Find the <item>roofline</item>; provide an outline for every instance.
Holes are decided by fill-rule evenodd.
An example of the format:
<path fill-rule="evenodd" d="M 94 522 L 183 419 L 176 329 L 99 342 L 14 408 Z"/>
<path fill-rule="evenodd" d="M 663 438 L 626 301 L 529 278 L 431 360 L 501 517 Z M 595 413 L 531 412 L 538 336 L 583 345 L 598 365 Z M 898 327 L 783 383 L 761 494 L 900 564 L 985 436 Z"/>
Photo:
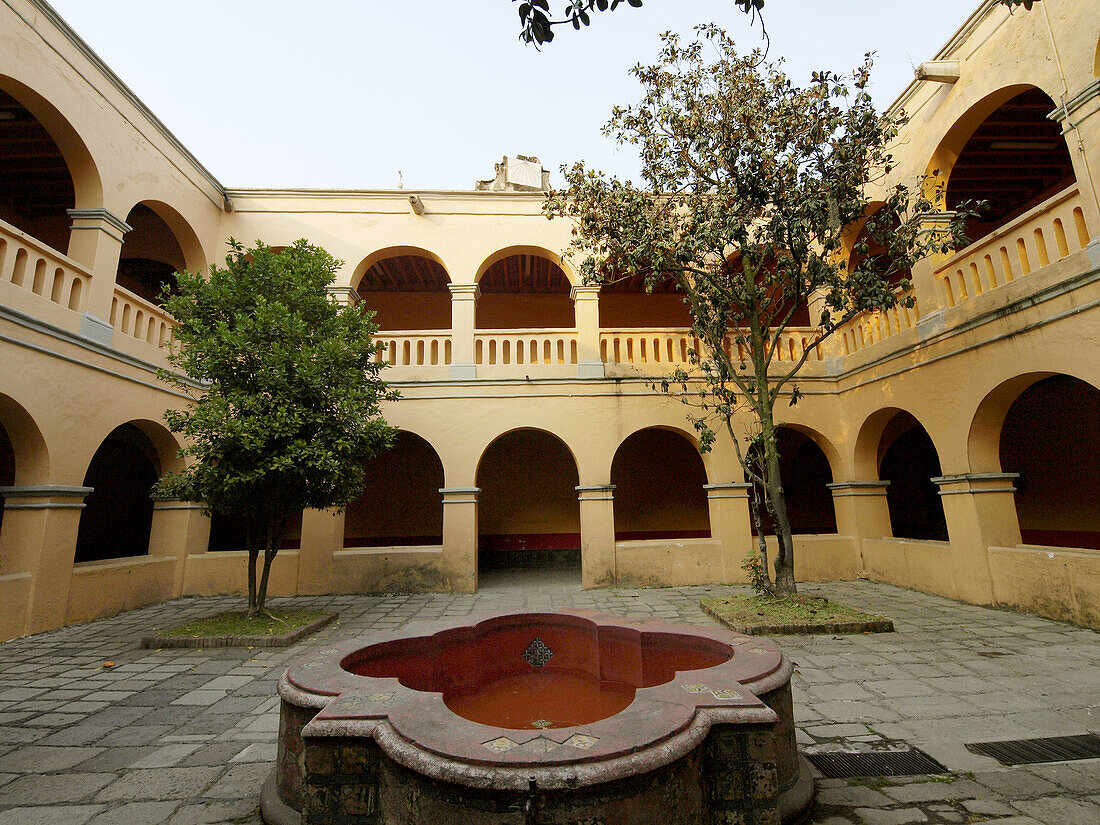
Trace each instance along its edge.
<path fill-rule="evenodd" d="M 73 30 L 53 7 L 45 0 L 31 0 L 31 2 L 49 21 L 92 65 L 101 74 L 122 94 L 165 139 L 169 144 L 181 154 L 208 183 L 216 189 L 223 199 L 223 204 L 218 204 L 219 208 L 223 208 L 227 189 L 186 147 L 172 132 L 109 67 L 81 37 Z M 31 28 L 37 27 L 27 21 Z"/>
<path fill-rule="evenodd" d="M 404 199 L 411 195 L 425 195 L 451 197 L 462 196 L 488 197 L 493 198 L 544 199 L 548 193 L 544 191 L 518 192 L 465 189 L 427 189 L 423 188 L 353 189 L 325 188 L 281 188 L 266 187 L 262 188 L 227 188 L 224 193 L 230 197 L 343 197 L 347 198 L 366 197 L 394 197 Z"/>
<path fill-rule="evenodd" d="M 1001 6 L 1001 0 L 986 0 L 970 15 L 941 49 L 930 59 L 935 60 L 944 59 L 970 37 L 974 30 L 991 14 L 993 10 Z M 926 81 L 915 77 L 895 100 L 887 107 L 886 112 L 896 115 L 915 94 Z M 1008 11 L 1009 17 L 1013 13 Z"/>

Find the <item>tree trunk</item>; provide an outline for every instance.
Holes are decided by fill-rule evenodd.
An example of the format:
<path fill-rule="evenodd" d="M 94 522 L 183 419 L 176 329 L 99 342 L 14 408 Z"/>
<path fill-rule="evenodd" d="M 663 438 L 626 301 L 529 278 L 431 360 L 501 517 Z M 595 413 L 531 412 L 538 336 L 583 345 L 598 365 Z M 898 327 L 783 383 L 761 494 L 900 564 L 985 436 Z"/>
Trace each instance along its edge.
<path fill-rule="evenodd" d="M 765 453 L 766 473 L 765 478 L 768 500 L 774 520 L 774 529 L 778 546 L 774 563 L 775 575 L 774 586 L 776 594 L 787 595 L 796 593 L 793 546 L 790 523 L 781 476 L 779 457 L 776 442 L 774 421 L 771 416 L 770 406 L 765 405 L 766 414 L 761 416 L 762 438 Z"/>
<path fill-rule="evenodd" d="M 248 603 L 247 618 L 251 619 L 257 614 L 257 584 L 256 565 L 259 553 L 259 548 L 250 542 L 248 548 Z"/>
<path fill-rule="evenodd" d="M 262 614 L 265 610 L 268 585 L 271 565 L 277 554 L 285 532 L 287 519 L 280 515 L 270 516 L 265 533 L 266 537 L 262 572 L 257 595 L 256 615 Z"/>
<path fill-rule="evenodd" d="M 764 494 L 764 489 L 752 481 L 753 486 L 750 504 L 752 515 L 756 529 L 759 551 L 764 579 L 770 590 L 772 586 L 768 564 L 768 552 L 766 540 L 763 528 L 760 505 L 760 499 Z"/>

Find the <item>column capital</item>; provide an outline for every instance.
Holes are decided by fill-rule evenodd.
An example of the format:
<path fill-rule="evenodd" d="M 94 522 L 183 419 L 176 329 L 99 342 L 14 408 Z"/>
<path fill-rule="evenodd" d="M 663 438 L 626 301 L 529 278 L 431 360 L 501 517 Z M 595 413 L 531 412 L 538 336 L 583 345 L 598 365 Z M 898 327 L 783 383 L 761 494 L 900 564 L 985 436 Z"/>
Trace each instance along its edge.
<path fill-rule="evenodd" d="M 615 484 L 608 484 L 605 485 L 576 486 L 575 490 L 578 494 L 578 498 L 580 502 L 590 501 L 613 500 L 613 493 L 616 488 Z"/>
<path fill-rule="evenodd" d="M 349 286 L 327 286 L 325 289 L 327 295 L 337 303 L 342 303 L 351 306 L 357 306 L 361 301 L 361 297 L 355 289 Z"/>
<path fill-rule="evenodd" d="M 1048 119 L 1062 125 L 1064 132 L 1074 128 L 1077 124 L 1073 122 L 1073 116 L 1079 112 L 1089 104 L 1100 98 L 1100 78 L 1096 78 L 1073 96 L 1068 98 L 1060 105 L 1047 115 Z M 1078 122 L 1082 121 L 1094 113 L 1100 107 L 1094 106 L 1088 111 L 1082 112 Z"/>
<path fill-rule="evenodd" d="M 154 511 L 165 510 L 202 510 L 206 509 L 206 504 L 199 502 L 190 502 L 178 499 L 154 499 Z"/>
<path fill-rule="evenodd" d="M 452 300 L 472 300 L 476 301 L 480 296 L 480 288 L 478 284 L 458 284 L 450 283 L 447 288 L 451 294 Z"/>
<path fill-rule="evenodd" d="M 706 484 L 702 487 L 706 491 L 708 499 L 721 499 L 725 498 L 744 499 L 749 497 L 753 485 L 748 482 L 735 482 L 731 483 L 724 483 Z"/>
<path fill-rule="evenodd" d="M 0 487 L 0 494 L 4 499 L 4 510 L 83 509 L 86 505 L 82 501 L 95 488 L 82 486 L 48 485 L 15 485 Z"/>
<path fill-rule="evenodd" d="M 957 211 L 951 210 L 945 210 L 943 211 L 929 211 L 921 213 L 918 217 L 919 224 L 922 231 L 929 232 L 946 232 L 950 230 L 950 226 L 957 216 Z"/>
<path fill-rule="evenodd" d="M 456 487 L 454 488 L 439 488 L 439 492 L 443 495 L 443 504 L 471 503 L 476 504 L 478 501 L 478 497 L 482 490 L 478 487 Z"/>
<path fill-rule="evenodd" d="M 1019 477 L 1019 473 L 977 473 L 975 474 L 959 474 L 934 477 L 929 479 L 938 486 L 940 496 L 964 494 L 993 493 L 1013 493 L 1017 490 L 1013 483 Z"/>
<path fill-rule="evenodd" d="M 101 230 L 106 232 L 122 242 L 124 235 L 132 230 L 131 226 L 108 210 L 101 208 L 94 209 L 67 209 L 66 213 L 72 220 L 72 230 Z"/>
<path fill-rule="evenodd" d="M 887 480 L 877 480 L 873 481 L 851 481 L 830 483 L 825 486 L 832 491 L 833 497 L 844 496 L 884 496 L 891 482 Z"/>
<path fill-rule="evenodd" d="M 579 284 L 571 286 L 570 296 L 573 301 L 584 300 L 598 300 L 601 288 L 601 284 Z"/>

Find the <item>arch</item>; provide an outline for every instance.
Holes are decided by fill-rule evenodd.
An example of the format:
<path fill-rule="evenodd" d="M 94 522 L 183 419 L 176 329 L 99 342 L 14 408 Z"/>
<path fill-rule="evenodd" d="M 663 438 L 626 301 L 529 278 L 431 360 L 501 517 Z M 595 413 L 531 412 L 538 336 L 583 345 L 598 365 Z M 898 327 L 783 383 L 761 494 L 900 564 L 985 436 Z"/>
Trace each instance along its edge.
<path fill-rule="evenodd" d="M 124 236 L 116 277 L 116 284 L 153 303 L 160 303 L 162 289 L 166 286 L 174 293 L 176 289 L 176 273 L 189 268 L 182 245 L 171 226 L 149 202 L 139 202 L 127 213 L 126 222 L 133 228 Z"/>
<path fill-rule="evenodd" d="M 766 280 L 769 272 L 773 275 L 777 262 L 770 253 L 757 270 L 756 280 L 760 289 L 768 292 L 768 309 L 771 319 L 779 321 L 793 310 L 788 327 L 810 327 L 812 323 L 808 298 L 800 305 L 795 305 L 792 298 L 784 297 L 780 284 L 775 282 L 768 284 Z M 742 251 L 735 250 L 726 256 L 725 265 L 735 273 L 743 273 Z"/>
<path fill-rule="evenodd" d="M 31 485 L 47 483 L 50 477 L 50 458 L 46 442 L 39 428 L 31 415 L 23 406 L 7 395 L 0 394 L 0 424 L 11 447 L 11 459 L 13 466 L 12 483 L 19 485 Z"/>
<path fill-rule="evenodd" d="M 81 512 L 74 559 L 76 563 L 145 555 L 148 551 L 153 512 L 151 489 L 163 472 L 157 448 L 147 434 L 148 428 L 127 423 L 113 429 L 101 443 L 89 463 L 83 484 L 94 489 L 85 497 L 85 507 Z"/>
<path fill-rule="evenodd" d="M 801 425 L 783 424 L 777 427 L 776 438 L 780 461 L 780 472 L 784 489 L 792 535 L 817 534 L 835 534 L 837 530 L 835 510 L 831 492 L 827 485 L 833 482 L 835 475 L 829 453 L 836 459 L 838 455 L 829 441 L 812 429 Z M 769 513 L 761 507 L 762 528 L 767 535 L 774 534 L 774 526 Z M 749 495 L 755 497 L 758 490 L 752 489 Z M 756 524 L 751 524 L 752 533 L 756 534 Z"/>
<path fill-rule="evenodd" d="M 1098 39 L 1093 62 L 1093 78 L 1100 78 L 1100 39 Z"/>
<path fill-rule="evenodd" d="M 875 477 L 889 483 L 886 492 L 892 535 L 897 538 L 930 541 L 948 541 L 948 536 L 945 513 L 937 485 L 931 479 L 942 476 L 942 468 L 935 445 L 923 425 L 911 414 L 902 410 L 893 410 L 889 417 L 881 416 L 876 455 L 878 469 Z"/>
<path fill-rule="evenodd" d="M 203 271 L 208 265 L 207 254 L 199 238 L 190 221 L 177 209 L 164 201 L 153 199 L 144 199 L 133 204 L 128 213 L 127 222 L 135 229 L 126 235 L 122 254 L 126 255 L 126 242 L 131 242 L 134 237 L 134 231 L 140 229 L 130 219 L 136 209 L 142 207 L 152 212 L 167 229 L 178 248 L 174 253 L 171 261 L 165 261 L 191 272 Z M 158 255 L 157 260 L 165 259 Z M 164 252 L 162 247 L 158 252 Z"/>
<path fill-rule="evenodd" d="M 579 284 L 579 277 L 568 260 L 544 247 L 533 245 L 513 245 L 499 249 L 488 256 L 478 267 L 475 274 L 474 283 L 480 283 L 484 275 L 497 263 L 509 257 L 516 256 L 529 256 L 546 260 L 560 268 L 571 285 Z"/>
<path fill-rule="evenodd" d="M 345 512 L 344 547 L 416 546 L 442 545 L 443 503 L 439 490 L 445 486 L 443 465 L 435 448 L 421 436 L 408 431 L 400 431 L 392 448 L 377 455 L 365 465 L 365 483 L 363 496 L 348 504 Z"/>
<path fill-rule="evenodd" d="M 381 330 L 451 329 L 451 299 L 448 287 L 451 280 L 446 267 L 437 255 L 419 247 L 393 246 L 375 252 L 363 259 L 353 272 L 351 284 L 360 296 L 362 309 L 375 312 L 374 320 Z"/>
<path fill-rule="evenodd" d="M 574 453 L 562 439 L 546 430 L 520 427 L 504 433 L 493 440 L 482 453 L 477 467 L 476 484 L 481 490 L 478 509 L 479 569 L 540 565 L 579 567 L 580 555 L 579 503 L 576 488 L 579 476 Z"/>
<path fill-rule="evenodd" d="M 950 209 L 967 200 L 987 200 L 990 208 L 968 223 L 967 231 L 972 241 L 985 236 L 1073 183 L 1073 170 L 1068 148 L 1059 125 L 1046 117 L 1057 105 L 1048 93 L 1034 85 L 1016 84 L 992 92 L 969 108 L 947 132 L 934 153 L 927 167 L 930 184 L 937 188 L 930 193 L 937 208 Z"/>
<path fill-rule="evenodd" d="M 972 472 L 1018 472 L 1015 497 L 1017 514 L 1023 543 L 1100 549 L 1100 437 L 1095 422 L 1100 419 L 1100 389 L 1091 383 L 1064 373 L 1036 372 L 1013 377 L 991 390 L 981 402 L 971 425 L 968 447 Z"/>
<path fill-rule="evenodd" d="M 575 328 L 575 309 L 571 291 L 574 280 L 561 258 L 540 247 L 512 246 L 494 253 L 478 268 L 476 280 L 481 290 L 475 313 L 475 327 L 481 329 Z"/>
<path fill-rule="evenodd" d="M 65 212 L 67 208 L 88 209 L 102 207 L 104 194 L 100 173 L 87 146 L 71 123 L 51 102 L 28 86 L 8 75 L 0 75 L 0 109 L 6 113 L 0 124 L 0 138 L 19 144 L 23 151 L 0 154 L 0 170 L 7 171 L 4 197 L 0 204 L 0 217 L 58 250 L 65 251 L 68 244 L 70 220 Z M 8 170 L 7 157 L 20 165 Z M 24 175 L 22 183 L 11 175 Z"/>
<path fill-rule="evenodd" d="M 641 329 L 690 328 L 693 324 L 693 318 L 683 296 L 672 279 L 667 279 L 655 285 L 652 291 L 646 289 L 645 275 L 639 273 L 629 278 L 615 279 L 601 286 L 598 309 L 600 329 Z"/>
<path fill-rule="evenodd" d="M 884 259 L 889 264 L 889 250 L 883 242 L 884 237 L 899 226 L 900 220 L 897 215 L 880 214 L 884 206 L 883 202 L 875 202 L 867 205 L 863 218 L 847 229 L 842 240 L 842 250 L 847 272 L 851 273 L 866 259 Z M 889 280 L 890 286 L 897 287 L 911 279 L 911 271 L 907 268 L 890 274 Z"/>
<path fill-rule="evenodd" d="M 616 541 L 710 537 L 711 533 L 707 495 L 704 486 L 708 481 L 706 469 L 695 440 L 682 431 L 669 427 L 657 426 L 635 431 L 619 444 L 612 461 L 610 480 L 615 487 L 613 501 Z"/>

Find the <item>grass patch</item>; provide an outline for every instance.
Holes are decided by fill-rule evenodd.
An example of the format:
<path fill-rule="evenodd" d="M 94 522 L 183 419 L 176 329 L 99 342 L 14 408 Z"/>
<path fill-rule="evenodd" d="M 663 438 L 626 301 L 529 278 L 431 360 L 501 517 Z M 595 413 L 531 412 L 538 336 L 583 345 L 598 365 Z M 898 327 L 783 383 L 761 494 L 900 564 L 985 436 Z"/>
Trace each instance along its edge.
<path fill-rule="evenodd" d="M 324 611 L 271 611 L 271 616 L 263 615 L 249 620 L 244 612 L 229 612 L 197 620 L 165 631 L 160 635 L 178 637 L 241 636 L 279 636 L 294 630 L 327 615 Z"/>
<path fill-rule="evenodd" d="M 752 595 L 734 595 L 724 598 L 705 598 L 701 603 L 704 610 L 726 626 L 742 632 L 785 632 L 789 633 L 891 631 L 893 626 L 885 617 L 866 613 L 828 599 L 800 594 L 785 597 Z"/>

